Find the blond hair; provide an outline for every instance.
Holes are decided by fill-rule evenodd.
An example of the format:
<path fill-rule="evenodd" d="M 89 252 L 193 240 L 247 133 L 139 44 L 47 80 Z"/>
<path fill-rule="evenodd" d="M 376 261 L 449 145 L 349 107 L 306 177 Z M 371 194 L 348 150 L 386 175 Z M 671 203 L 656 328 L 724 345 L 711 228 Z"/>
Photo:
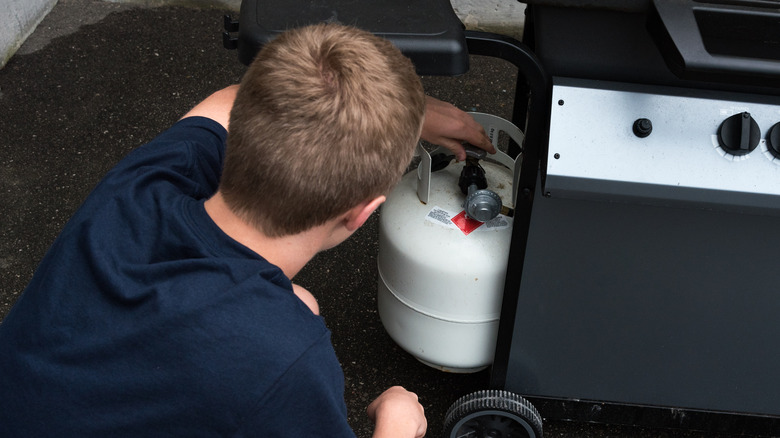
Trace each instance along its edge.
<path fill-rule="evenodd" d="M 241 83 L 230 117 L 226 156 L 220 190 L 229 208 L 240 217 L 269 236 L 274 237 L 298 233 L 336 217 L 362 202 L 387 193 L 397 182 L 411 159 L 420 131 L 426 104 L 421 83 L 410 61 L 388 41 L 356 28 L 333 24 L 320 24 L 287 31 L 265 46 L 253 61 Z"/>

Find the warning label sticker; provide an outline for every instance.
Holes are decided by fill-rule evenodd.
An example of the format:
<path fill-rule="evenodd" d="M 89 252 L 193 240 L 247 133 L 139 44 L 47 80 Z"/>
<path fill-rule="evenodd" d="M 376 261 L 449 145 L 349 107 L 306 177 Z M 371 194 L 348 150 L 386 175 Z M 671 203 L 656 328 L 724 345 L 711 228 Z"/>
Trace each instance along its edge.
<path fill-rule="evenodd" d="M 426 217 L 426 220 L 433 222 L 437 224 L 446 226 L 454 229 L 454 225 L 450 219 L 455 215 L 437 206 L 435 206 L 428 214 Z"/>
<path fill-rule="evenodd" d="M 465 234 L 467 235 L 474 231 L 483 225 L 483 223 L 479 221 L 470 218 L 466 216 L 465 211 L 462 211 L 458 214 L 452 218 L 452 222 Z"/>
<path fill-rule="evenodd" d="M 506 216 L 500 214 L 493 219 L 489 221 L 484 223 L 486 229 L 494 229 L 498 230 L 507 228 L 511 226 L 511 221 L 512 219 Z"/>
<path fill-rule="evenodd" d="M 473 232 L 500 230 L 510 227 L 512 219 L 503 215 L 499 215 L 495 218 L 485 223 L 477 221 L 466 216 L 465 211 L 461 211 L 458 213 L 450 212 L 435 205 L 426 216 L 426 220 L 438 225 L 461 230 L 466 236 Z"/>

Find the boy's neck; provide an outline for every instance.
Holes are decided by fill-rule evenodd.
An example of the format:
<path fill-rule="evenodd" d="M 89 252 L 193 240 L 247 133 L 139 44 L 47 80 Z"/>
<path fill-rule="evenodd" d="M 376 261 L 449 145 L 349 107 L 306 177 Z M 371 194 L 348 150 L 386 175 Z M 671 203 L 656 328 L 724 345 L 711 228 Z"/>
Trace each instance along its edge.
<path fill-rule="evenodd" d="M 281 269 L 289 279 L 293 278 L 303 266 L 321 250 L 325 244 L 327 237 L 323 235 L 323 230 L 316 228 L 297 234 L 274 238 L 265 235 L 261 231 L 245 222 L 232 212 L 218 191 L 214 196 L 205 202 L 206 212 L 218 227 L 229 236 Z"/>

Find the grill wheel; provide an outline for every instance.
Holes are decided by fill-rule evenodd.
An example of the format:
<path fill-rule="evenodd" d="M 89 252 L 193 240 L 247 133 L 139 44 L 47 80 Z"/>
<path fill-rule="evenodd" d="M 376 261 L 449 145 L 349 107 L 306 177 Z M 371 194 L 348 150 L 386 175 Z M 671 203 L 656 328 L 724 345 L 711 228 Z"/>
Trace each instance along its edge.
<path fill-rule="evenodd" d="M 542 438 L 542 419 L 538 412 L 531 403 L 519 396 L 508 391 L 494 390 L 485 390 L 469 394 L 458 399 L 449 409 L 445 417 L 444 428 L 444 438 Z"/>

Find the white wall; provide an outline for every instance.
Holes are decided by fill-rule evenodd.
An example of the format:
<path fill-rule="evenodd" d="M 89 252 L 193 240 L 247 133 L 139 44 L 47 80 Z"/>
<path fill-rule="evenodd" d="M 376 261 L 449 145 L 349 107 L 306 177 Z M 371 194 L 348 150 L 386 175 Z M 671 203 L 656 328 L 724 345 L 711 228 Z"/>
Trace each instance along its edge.
<path fill-rule="evenodd" d="M 40 22 L 51 10 L 57 2 L 57 0 L 0 0 L 0 67 L 4 66 L 7 61 L 14 53 Z"/>
<path fill-rule="evenodd" d="M 467 29 L 499 33 L 513 37 L 518 40 L 522 39 L 525 5 L 515 0 L 451 0 L 453 8 Z"/>

